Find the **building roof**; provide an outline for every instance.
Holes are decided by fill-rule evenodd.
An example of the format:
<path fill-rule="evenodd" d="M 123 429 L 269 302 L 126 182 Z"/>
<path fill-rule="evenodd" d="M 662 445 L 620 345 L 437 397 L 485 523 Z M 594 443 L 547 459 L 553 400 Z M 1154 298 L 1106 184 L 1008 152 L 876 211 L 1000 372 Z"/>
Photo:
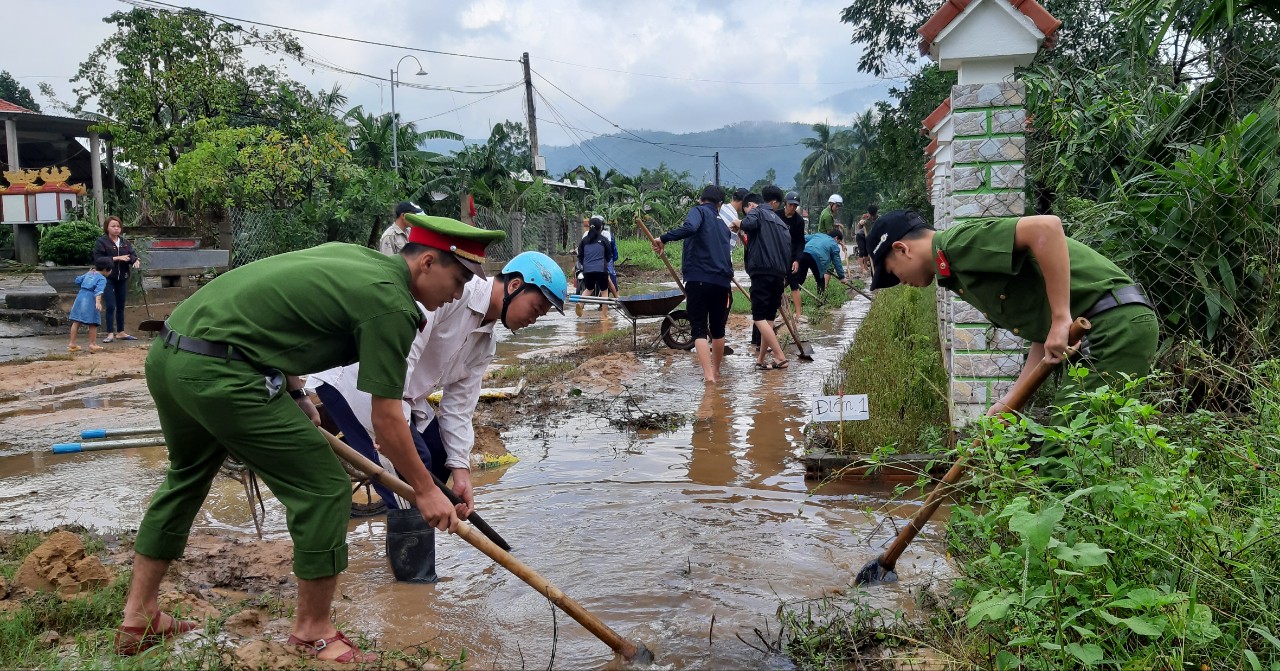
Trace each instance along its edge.
<path fill-rule="evenodd" d="M 925 131 L 931 131 L 943 121 L 951 110 L 951 98 L 947 97 L 940 105 L 923 120 L 923 127 Z"/>
<path fill-rule="evenodd" d="M 0 112 L 34 113 L 34 111 L 20 106 L 3 99 L 0 99 Z"/>
<path fill-rule="evenodd" d="M 929 53 L 933 42 L 944 29 L 958 17 L 973 0 L 947 0 L 916 32 L 921 36 L 920 53 L 925 56 Z M 1062 22 L 1053 16 L 1035 0 L 992 0 L 999 2 L 1007 2 L 1030 19 L 1045 37 L 1044 48 L 1052 48 L 1054 35 Z"/>

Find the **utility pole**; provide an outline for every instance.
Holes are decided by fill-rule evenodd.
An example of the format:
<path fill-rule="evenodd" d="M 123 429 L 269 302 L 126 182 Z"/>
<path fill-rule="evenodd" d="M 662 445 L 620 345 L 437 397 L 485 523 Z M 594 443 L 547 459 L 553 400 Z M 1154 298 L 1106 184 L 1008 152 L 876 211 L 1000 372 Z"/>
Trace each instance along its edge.
<path fill-rule="evenodd" d="M 720 185 L 720 168 L 719 153 L 718 151 L 714 153 L 715 168 L 714 169 L 714 183 L 718 188 Z"/>
<path fill-rule="evenodd" d="M 524 52 L 521 61 L 523 66 L 524 80 L 526 95 L 527 120 L 532 166 L 534 176 L 546 170 L 539 170 L 539 149 L 537 133 L 536 116 L 531 75 L 530 59 L 528 52 Z"/>
<path fill-rule="evenodd" d="M 399 127 L 398 121 L 398 117 L 395 110 L 395 97 L 396 69 L 391 69 L 389 78 L 390 84 L 390 96 L 393 126 L 392 138 L 393 150 L 392 165 L 398 177 L 399 172 L 398 155 L 397 139 Z"/>

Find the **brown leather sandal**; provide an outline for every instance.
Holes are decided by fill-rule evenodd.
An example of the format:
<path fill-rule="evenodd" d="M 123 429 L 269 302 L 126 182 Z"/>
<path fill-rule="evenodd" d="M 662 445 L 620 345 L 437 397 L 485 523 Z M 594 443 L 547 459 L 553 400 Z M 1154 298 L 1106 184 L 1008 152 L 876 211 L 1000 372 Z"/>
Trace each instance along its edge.
<path fill-rule="evenodd" d="M 141 627 L 120 625 L 115 634 L 114 647 L 115 653 L 120 656 L 134 656 L 163 642 L 166 638 L 177 636 L 201 627 L 198 622 L 189 620 L 180 620 L 171 616 L 170 626 L 162 630 L 158 626 L 164 613 L 158 612 L 148 625 Z"/>
<path fill-rule="evenodd" d="M 335 643 L 341 642 L 348 646 L 349 650 L 335 658 L 321 661 L 335 662 L 341 664 L 354 663 L 371 663 L 377 661 L 378 657 L 375 653 L 367 653 L 362 651 L 339 630 L 335 635 L 328 638 L 323 638 L 312 641 L 305 640 L 293 635 L 289 637 L 288 644 L 300 648 L 309 654 L 318 658 L 320 652 Z"/>

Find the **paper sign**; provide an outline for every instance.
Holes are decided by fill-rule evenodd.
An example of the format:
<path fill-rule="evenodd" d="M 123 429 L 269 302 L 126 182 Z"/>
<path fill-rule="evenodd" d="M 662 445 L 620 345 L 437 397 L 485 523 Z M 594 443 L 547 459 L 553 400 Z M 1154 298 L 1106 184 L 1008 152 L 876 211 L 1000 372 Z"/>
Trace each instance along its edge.
<path fill-rule="evenodd" d="M 829 396 L 815 397 L 812 403 L 810 421 L 819 422 L 869 420 L 868 397 L 864 394 L 859 395 Z"/>

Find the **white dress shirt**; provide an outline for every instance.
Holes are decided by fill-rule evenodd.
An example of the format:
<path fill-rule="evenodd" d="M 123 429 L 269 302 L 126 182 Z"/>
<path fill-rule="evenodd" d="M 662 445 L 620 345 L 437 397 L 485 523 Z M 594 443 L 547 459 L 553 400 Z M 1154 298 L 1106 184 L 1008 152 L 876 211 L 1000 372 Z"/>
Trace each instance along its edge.
<path fill-rule="evenodd" d="M 404 394 L 406 419 L 411 420 L 416 431 L 425 430 L 432 420 L 438 418 L 442 441 L 447 455 L 446 466 L 450 468 L 470 468 L 470 454 L 474 444 L 473 414 L 478 402 L 484 374 L 496 351 L 495 322 L 484 324 L 484 316 L 489 307 L 494 280 L 475 278 L 467 284 L 462 297 L 427 315 L 427 323 L 414 342 L 408 360 L 408 372 Z M 312 375 L 307 382 L 309 386 L 328 383 L 339 391 L 370 435 L 374 435 L 371 419 L 371 395 L 357 389 L 358 363 Z M 443 390 L 438 413 L 426 398 L 437 390 Z"/>
<path fill-rule="evenodd" d="M 719 211 L 719 217 L 732 232 L 732 222 L 739 221 L 739 217 L 735 208 L 729 203 L 724 203 Z M 738 236 L 736 233 L 731 235 L 730 240 L 731 249 L 735 247 L 738 242 Z"/>

